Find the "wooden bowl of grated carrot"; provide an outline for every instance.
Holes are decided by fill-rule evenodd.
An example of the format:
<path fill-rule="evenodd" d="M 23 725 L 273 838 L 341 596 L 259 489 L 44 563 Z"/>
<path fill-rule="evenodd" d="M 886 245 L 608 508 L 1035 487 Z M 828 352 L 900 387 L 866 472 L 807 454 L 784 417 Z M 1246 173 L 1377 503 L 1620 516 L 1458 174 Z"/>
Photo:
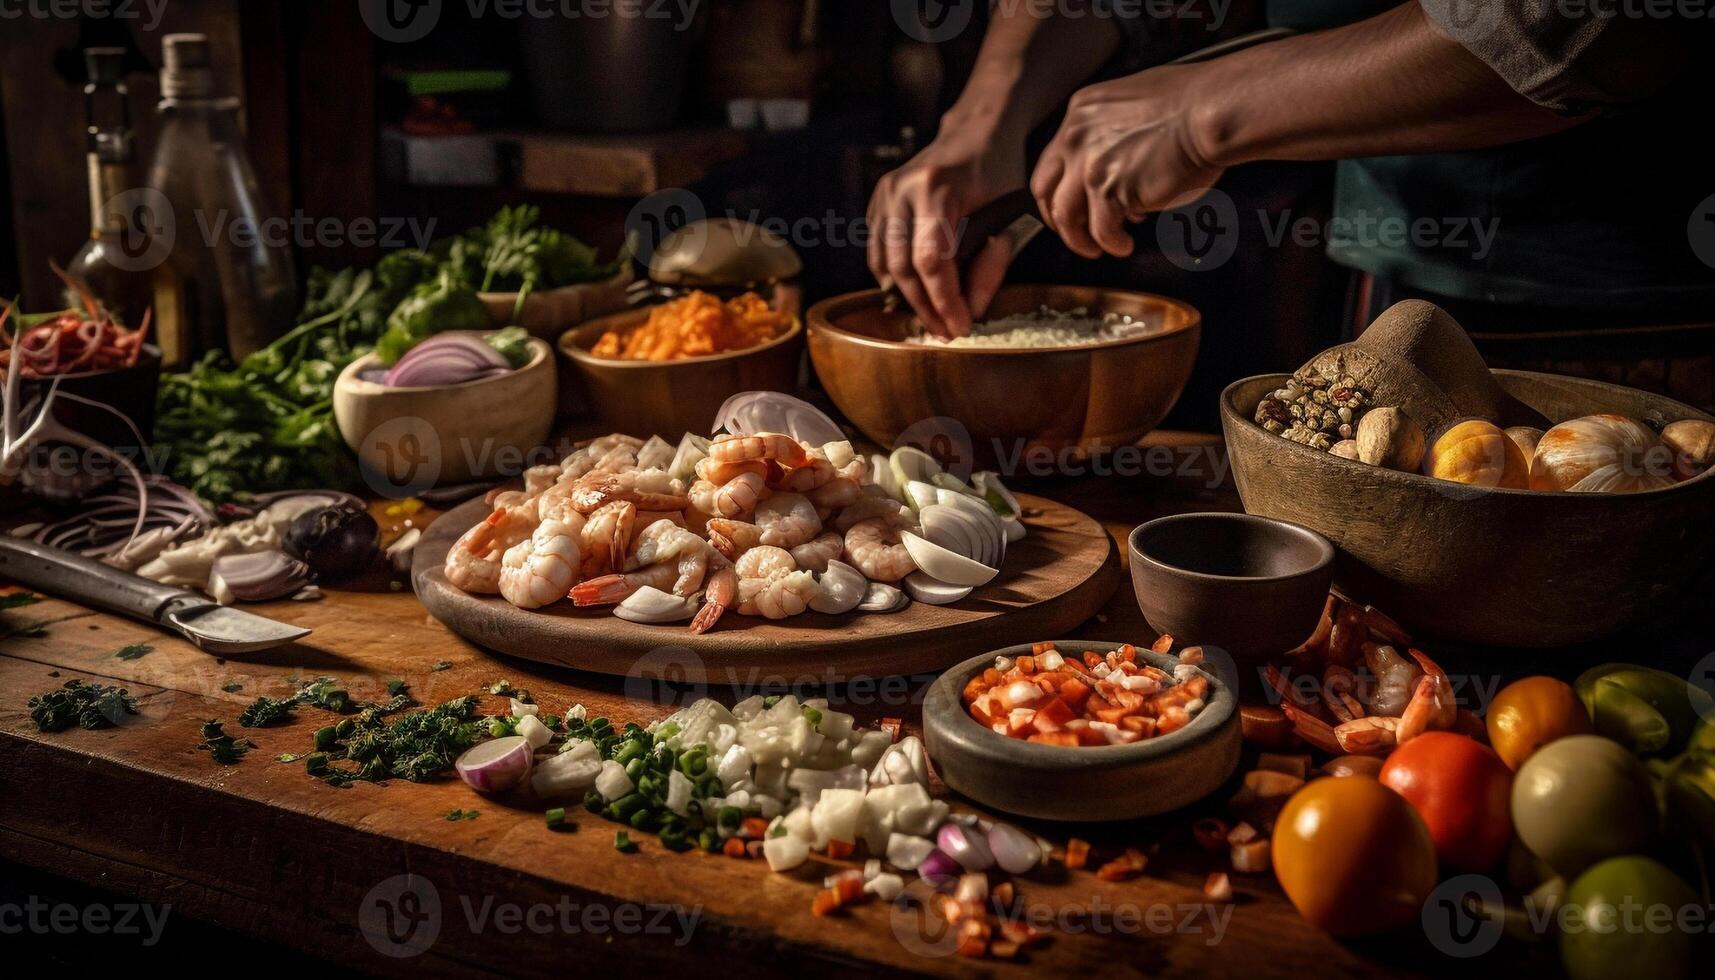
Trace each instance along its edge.
<path fill-rule="evenodd" d="M 752 292 L 726 300 L 700 290 L 661 304 L 590 320 L 564 333 L 558 346 L 575 379 L 571 386 L 591 413 L 616 430 L 658 434 L 671 439 L 686 431 L 705 432 L 723 402 L 734 393 L 750 390 L 794 391 L 798 386 L 804 336 L 795 289 L 777 293 L 771 302 Z"/>

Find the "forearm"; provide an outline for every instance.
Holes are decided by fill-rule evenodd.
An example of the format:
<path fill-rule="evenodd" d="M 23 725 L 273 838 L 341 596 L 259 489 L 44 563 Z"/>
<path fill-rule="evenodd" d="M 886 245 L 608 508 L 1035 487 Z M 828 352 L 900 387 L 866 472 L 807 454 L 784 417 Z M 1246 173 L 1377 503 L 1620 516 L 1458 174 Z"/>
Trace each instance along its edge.
<path fill-rule="evenodd" d="M 1115 54 L 1121 34 L 1110 18 L 1087 15 L 1074 17 L 1033 14 L 1038 5 L 1016 3 L 999 5 L 989 25 L 969 81 L 943 121 L 943 134 L 958 130 L 978 134 L 985 139 L 1003 138 L 1021 142 L 1030 131 L 1056 110 Z"/>
<path fill-rule="evenodd" d="M 1221 167 L 1259 159 L 1318 160 L 1459 150 L 1515 142 L 1572 128 L 1582 120 L 1557 114 L 1520 95 L 1474 54 L 1439 32 L 1415 2 L 1345 27 L 1275 42 L 1208 63 L 1195 81 L 1203 93 L 1192 112 L 1191 137 L 1199 153 Z"/>

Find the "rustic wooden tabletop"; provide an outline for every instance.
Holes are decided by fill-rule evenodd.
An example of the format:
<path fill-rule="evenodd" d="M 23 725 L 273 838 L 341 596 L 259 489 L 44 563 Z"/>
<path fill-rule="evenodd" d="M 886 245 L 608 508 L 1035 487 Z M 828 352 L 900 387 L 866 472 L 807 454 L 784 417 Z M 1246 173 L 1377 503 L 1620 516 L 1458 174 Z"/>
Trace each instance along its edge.
<path fill-rule="evenodd" d="M 261 654 L 217 659 L 157 630 L 50 598 L 3 614 L 0 639 L 0 857 L 173 908 L 173 913 L 296 948 L 343 966 L 379 973 L 547 975 L 598 967 L 698 966 L 773 975 L 809 968 L 845 974 L 896 970 L 940 974 L 1350 975 L 1470 971 L 1415 934 L 1359 944 L 1336 942 L 1302 922 L 1268 875 L 1236 876 L 1232 904 L 1209 903 L 1200 886 L 1215 865 L 1188 844 L 1189 813 L 1119 825 L 1033 828 L 1058 841 L 1075 832 L 1097 845 L 1154 848 L 1145 876 L 1111 884 L 1086 871 L 1026 879 L 1020 889 L 1026 906 L 1053 926 L 1053 938 L 1015 964 L 950 956 L 951 940 L 920 915 L 873 902 L 824 919 L 810 914 L 811 898 L 832 864 L 815 858 L 798 874 L 770 874 L 762 862 L 696 853 L 671 854 L 645 834 L 635 855 L 615 852 L 612 826 L 579 810 L 576 833 L 552 833 L 537 806 L 476 797 L 458 779 L 332 788 L 276 756 L 307 751 L 321 712 L 306 708 L 282 727 L 239 729 L 236 714 L 257 696 L 291 694 L 295 679 L 328 674 L 345 681 L 354 698 L 382 698 L 388 679 L 404 679 L 417 701 L 430 705 L 510 680 L 555 713 L 577 703 L 617 721 L 658 719 L 702 690 L 675 690 L 495 656 L 465 643 L 428 616 L 410 593 L 381 578 L 310 603 L 278 603 L 257 611 L 315 630 L 305 642 Z M 1064 477 L 1032 488 L 1095 516 L 1120 540 L 1137 522 L 1167 512 L 1238 509 L 1216 439 L 1162 433 L 1148 441 L 1136 473 Z M 125 685 L 140 701 L 140 715 L 115 729 L 41 734 L 30 721 L 25 701 L 74 677 Z M 828 692 L 836 705 L 867 719 L 901 715 L 915 729 L 922 679 L 871 678 Z M 1153 637 L 1123 585 L 1080 636 L 1142 641 Z M 1565 677 L 1594 651 L 1497 660 L 1482 650 L 1448 654 L 1499 679 L 1550 664 Z M 235 765 L 220 765 L 198 747 L 201 725 L 214 717 L 257 747 Z M 1707 641 L 1669 624 L 1635 639 L 1671 659 L 1688 658 Z M 1548 966 L 1552 953 L 1513 950 L 1488 967 Z M 484 697 L 485 714 L 505 709 L 504 698 Z M 150 648 L 141 656 L 115 656 L 136 643 Z M 475 819 L 447 820 L 453 810 L 475 810 Z M 726 701 L 751 691 L 708 691 Z"/>

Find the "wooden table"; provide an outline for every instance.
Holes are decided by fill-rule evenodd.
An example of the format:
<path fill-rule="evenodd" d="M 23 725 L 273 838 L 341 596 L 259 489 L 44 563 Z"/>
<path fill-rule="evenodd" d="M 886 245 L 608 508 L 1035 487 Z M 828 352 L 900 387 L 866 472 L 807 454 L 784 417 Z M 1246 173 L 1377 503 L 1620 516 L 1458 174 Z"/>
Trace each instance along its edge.
<path fill-rule="evenodd" d="M 478 797 L 457 780 L 332 788 L 274 757 L 303 751 L 328 716 L 310 707 L 281 728 L 240 729 L 235 715 L 258 695 L 288 695 L 296 678 L 332 675 L 346 681 L 354 698 L 381 698 L 389 678 L 403 678 L 424 705 L 476 692 L 504 677 L 557 713 L 574 702 L 619 721 L 661 718 L 688 695 L 496 657 L 463 642 L 424 614 L 411 595 L 378 583 L 369 591 L 331 591 L 320 603 L 279 603 L 260 611 L 315 630 L 307 642 L 266 653 L 218 660 L 156 630 L 51 599 L 4 614 L 1 632 L 41 626 L 45 635 L 0 637 L 0 857 L 174 907 L 172 913 L 278 942 L 365 971 L 544 975 L 652 965 L 802 974 L 804 968 L 852 973 L 898 970 L 939 974 L 1110 973 L 1364 976 L 1455 968 L 1416 935 L 1363 944 L 1339 944 L 1302 923 L 1269 876 L 1236 876 L 1232 907 L 1207 905 L 1199 886 L 1214 864 L 1188 847 L 1185 816 L 1077 831 L 1101 846 L 1161 844 L 1145 877 L 1124 883 L 1099 882 L 1089 871 L 1021 883 L 1031 908 L 1062 923 L 1054 938 L 1018 965 L 945 956 L 910 916 L 874 902 L 826 919 L 810 915 L 810 899 L 830 865 L 814 859 L 798 874 L 770 874 L 761 862 L 665 851 L 646 834 L 636 855 L 613 850 L 614 826 L 576 809 L 577 833 L 550 832 L 538 808 Z M 1120 540 L 1135 523 L 1166 512 L 1236 508 L 1215 439 L 1165 434 L 1149 441 L 1148 476 L 1089 477 L 1035 488 L 1097 516 Z M 72 677 L 126 685 L 140 700 L 141 716 L 117 729 L 40 734 L 24 703 Z M 832 698 L 866 720 L 901 714 L 915 728 L 919 679 L 849 685 Z M 1153 636 L 1123 587 L 1083 635 L 1132 641 Z M 257 743 L 242 762 L 222 767 L 197 747 L 200 725 L 213 717 Z M 113 656 L 135 642 L 154 648 L 135 660 Z M 359 918 L 395 930 L 365 939 Z M 1525 673 L 1529 661 L 1508 660 L 1501 674 Z M 485 714 L 505 709 L 504 698 L 484 697 Z M 473 820 L 444 819 L 458 808 L 478 811 Z M 1061 841 L 1072 827 L 1035 827 Z"/>

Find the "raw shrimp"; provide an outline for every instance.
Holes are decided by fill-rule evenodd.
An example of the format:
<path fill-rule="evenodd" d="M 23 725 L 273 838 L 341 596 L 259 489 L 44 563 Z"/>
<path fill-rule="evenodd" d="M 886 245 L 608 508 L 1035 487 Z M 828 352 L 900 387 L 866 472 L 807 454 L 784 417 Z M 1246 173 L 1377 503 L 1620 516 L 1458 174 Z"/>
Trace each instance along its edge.
<path fill-rule="evenodd" d="M 802 465 L 786 470 L 770 481 L 770 486 L 778 490 L 783 490 L 799 493 L 805 493 L 823 486 L 835 477 L 836 473 L 834 466 L 819 449 L 806 450 L 806 460 Z"/>
<path fill-rule="evenodd" d="M 918 569 L 904 546 L 896 523 L 884 518 L 873 518 L 855 523 L 844 535 L 846 560 L 872 581 L 897 582 Z"/>
<path fill-rule="evenodd" d="M 867 487 L 863 496 L 842 510 L 834 517 L 834 528 L 844 534 L 858 523 L 879 517 L 893 524 L 901 520 L 902 506 L 899 501 L 882 495 L 869 495 Z"/>
<path fill-rule="evenodd" d="M 618 501 L 630 502 L 642 511 L 676 511 L 684 509 L 690 502 L 677 483 L 663 470 L 631 470 L 619 473 L 593 473 L 580 480 L 571 492 L 572 504 L 578 511 L 589 514 L 608 504 Z"/>
<path fill-rule="evenodd" d="M 536 528 L 530 539 L 520 542 L 505 552 L 499 577 L 499 591 L 506 600 L 519 608 L 533 609 L 548 605 L 562 598 L 577 580 L 581 565 L 581 556 L 576 533 L 567 525 L 554 521 L 545 521 Z"/>
<path fill-rule="evenodd" d="M 581 578 L 592 578 L 623 568 L 628 545 L 635 525 L 637 511 L 635 505 L 627 501 L 615 501 L 590 514 L 582 530 L 581 541 L 583 562 Z"/>
<path fill-rule="evenodd" d="M 690 596 L 701 587 L 712 562 L 718 557 L 709 543 L 699 536 L 666 518 L 650 524 L 641 534 L 629 566 L 633 569 L 662 563 L 675 570 L 676 576 L 670 591 L 679 596 Z"/>
<path fill-rule="evenodd" d="M 582 607 L 617 604 L 644 587 L 651 587 L 666 592 L 679 574 L 672 563 L 661 563 L 644 567 L 631 572 L 610 574 L 584 580 L 570 589 L 569 596 L 575 605 Z"/>
<path fill-rule="evenodd" d="M 590 453 L 588 448 L 575 450 L 560 461 L 560 467 L 561 473 L 559 479 L 561 483 L 567 483 L 575 481 L 590 472 L 597 463 L 597 459 Z"/>
<path fill-rule="evenodd" d="M 762 532 L 760 528 L 748 522 L 711 517 L 706 528 L 711 545 L 728 560 L 737 561 L 740 557 L 761 545 Z"/>
<path fill-rule="evenodd" d="M 1414 692 L 1422 672 L 1411 660 L 1401 655 L 1394 645 L 1366 642 L 1362 646 L 1362 654 L 1365 665 L 1374 678 L 1374 685 L 1365 702 L 1370 714 L 1397 717 L 1401 715 Z"/>
<path fill-rule="evenodd" d="M 734 462 L 744 460 L 772 460 L 787 468 L 804 465 L 808 458 L 805 448 L 790 436 L 776 433 L 761 433 L 756 435 L 742 436 L 727 434 L 717 437 L 710 447 L 709 457 L 720 462 Z"/>
<path fill-rule="evenodd" d="M 797 571 L 765 580 L 739 580 L 737 612 L 744 615 L 759 615 L 769 619 L 784 619 L 804 612 L 819 592 L 813 575 L 806 571 Z"/>
<path fill-rule="evenodd" d="M 856 481 L 841 477 L 837 477 L 810 491 L 806 494 L 819 513 L 832 513 L 851 506 L 864 499 L 861 485 Z"/>
<path fill-rule="evenodd" d="M 748 520 L 754 513 L 759 503 L 770 495 L 762 476 L 755 473 L 745 473 L 724 484 L 714 484 L 699 479 L 691 488 L 689 498 L 693 506 L 707 514 L 731 520 Z"/>
<path fill-rule="evenodd" d="M 704 593 L 704 604 L 690 625 L 690 632 L 697 634 L 704 633 L 716 624 L 728 608 L 737 603 L 739 580 L 734 566 L 723 562 L 721 567 L 717 568 L 708 576 Z"/>
<path fill-rule="evenodd" d="M 1350 669 L 1331 663 L 1323 672 L 1321 695 L 1323 702 L 1331 714 L 1342 722 L 1348 722 L 1367 714 L 1360 698 L 1352 693 L 1358 686 L 1358 678 Z"/>
<path fill-rule="evenodd" d="M 1399 717 L 1376 715 L 1362 716 L 1331 726 L 1322 719 L 1289 703 L 1282 703 L 1282 710 L 1293 723 L 1297 734 L 1315 747 L 1336 754 L 1386 754 L 1398 745 L 1430 729 L 1451 728 L 1453 723 L 1438 724 L 1446 706 L 1452 704 L 1451 697 L 1442 697 L 1442 684 L 1433 676 L 1423 676 L 1417 683 L 1415 692 Z M 1456 721 L 1457 709 L 1454 705 L 1453 715 Z"/>
<path fill-rule="evenodd" d="M 805 496 L 795 493 L 776 493 L 760 503 L 756 509 L 753 522 L 762 531 L 760 544 L 790 549 L 811 541 L 822 529 L 822 523 L 813 504 Z"/>
<path fill-rule="evenodd" d="M 798 570 L 795 560 L 787 550 L 772 546 L 758 546 L 748 550 L 735 561 L 735 568 L 740 580 L 771 578 Z"/>
<path fill-rule="evenodd" d="M 501 558 L 507 550 L 528 538 L 540 522 L 537 502 L 516 491 L 507 491 L 495 496 L 495 508 L 486 519 L 466 531 L 449 551 L 444 567 L 448 580 L 463 591 L 479 594 L 495 594 L 500 588 Z"/>
<path fill-rule="evenodd" d="M 561 482 L 548 489 L 537 498 L 539 517 L 543 520 L 556 520 L 566 524 L 574 525 L 576 533 L 580 533 L 586 520 L 586 515 L 580 512 L 573 506 L 571 498 L 572 484 Z"/>
<path fill-rule="evenodd" d="M 789 550 L 799 568 L 819 573 L 826 571 L 828 562 L 840 558 L 844 548 L 844 538 L 836 532 L 828 531 L 807 542 Z"/>
<path fill-rule="evenodd" d="M 545 464 L 527 468 L 523 473 L 524 491 L 528 496 L 537 496 L 545 492 L 554 486 L 562 475 L 562 467 L 557 464 Z"/>
<path fill-rule="evenodd" d="M 630 547 L 634 550 L 641 538 L 642 533 L 657 522 L 664 521 L 680 528 L 686 528 L 686 522 L 683 511 L 649 511 L 639 510 L 636 518 L 634 537 Z"/>
<path fill-rule="evenodd" d="M 745 474 L 754 474 L 767 478 L 770 474 L 771 466 L 768 460 L 743 460 L 724 462 L 705 457 L 696 464 L 695 469 L 698 478 L 716 486 L 721 486 Z"/>
<path fill-rule="evenodd" d="M 642 447 L 646 442 L 641 438 L 622 433 L 612 433 L 595 439 L 585 447 L 592 457 L 599 459 L 616 449 L 629 449 L 634 452 Z"/>

